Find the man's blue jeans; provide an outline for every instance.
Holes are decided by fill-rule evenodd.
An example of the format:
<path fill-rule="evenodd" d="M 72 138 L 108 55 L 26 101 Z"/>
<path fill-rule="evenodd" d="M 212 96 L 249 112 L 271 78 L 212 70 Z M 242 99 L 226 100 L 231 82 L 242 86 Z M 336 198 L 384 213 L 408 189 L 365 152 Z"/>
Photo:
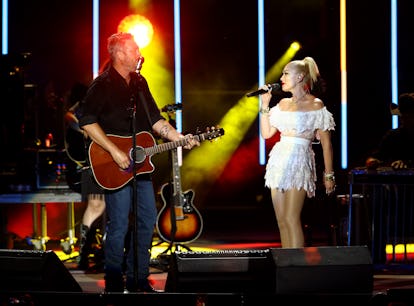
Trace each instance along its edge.
<path fill-rule="evenodd" d="M 150 253 L 152 240 L 157 214 L 153 184 L 151 180 L 144 180 L 136 179 L 137 190 L 136 197 L 136 216 L 137 236 L 136 245 L 137 253 L 135 254 L 133 219 L 132 216 L 132 198 L 133 192 L 131 183 L 120 189 L 105 195 L 107 220 L 106 237 L 104 248 L 105 260 L 105 278 L 107 291 L 123 291 L 123 276 L 125 271 L 127 286 L 135 281 L 134 264 L 134 259 L 137 259 L 136 264 L 138 280 L 146 280 L 149 275 Z"/>

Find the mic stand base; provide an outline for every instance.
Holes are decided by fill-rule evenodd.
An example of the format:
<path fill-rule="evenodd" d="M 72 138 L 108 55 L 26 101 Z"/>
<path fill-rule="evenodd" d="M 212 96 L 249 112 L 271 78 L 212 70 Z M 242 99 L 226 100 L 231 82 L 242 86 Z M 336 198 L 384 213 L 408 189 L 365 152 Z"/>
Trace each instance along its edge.
<path fill-rule="evenodd" d="M 170 242 L 168 247 L 165 250 L 158 254 L 156 258 L 151 259 L 151 261 L 150 266 L 157 269 L 164 271 L 164 272 L 169 271 L 169 268 L 171 259 L 171 255 L 175 253 L 177 251 L 181 251 L 179 250 L 184 249 L 189 252 L 193 252 L 191 248 L 183 244 L 178 243 Z M 152 246 L 153 247 L 158 246 L 162 244 L 167 241 L 165 241 L 161 240 Z"/>

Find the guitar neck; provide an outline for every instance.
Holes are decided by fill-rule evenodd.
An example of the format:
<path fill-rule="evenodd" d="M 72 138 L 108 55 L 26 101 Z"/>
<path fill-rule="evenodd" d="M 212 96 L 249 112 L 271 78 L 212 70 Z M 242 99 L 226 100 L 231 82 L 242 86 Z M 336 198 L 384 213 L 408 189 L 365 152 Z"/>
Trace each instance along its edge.
<path fill-rule="evenodd" d="M 187 140 L 188 139 L 184 138 L 177 141 L 167 142 L 159 144 L 155 146 L 145 148 L 145 152 L 147 156 L 151 156 L 156 154 L 175 149 L 179 147 L 184 146 L 187 144 Z M 201 141 L 197 135 L 193 137 L 199 141 Z"/>
<path fill-rule="evenodd" d="M 182 199 L 182 198 L 181 177 L 179 164 L 178 161 L 178 151 L 179 150 L 175 149 L 171 151 L 172 163 L 172 176 L 173 192 L 173 196 L 175 200 L 175 205 L 178 206 L 183 206 Z"/>
<path fill-rule="evenodd" d="M 179 147 L 185 146 L 187 143 L 187 138 L 182 138 L 181 140 L 175 141 L 162 143 L 155 146 L 147 147 L 145 148 L 145 152 L 147 156 L 151 156 L 156 154 L 159 153 L 175 149 Z M 191 136 L 197 141 L 200 142 L 213 139 L 224 134 L 224 130 L 223 129 L 219 129 L 217 130 L 211 131 L 204 133 Z"/>

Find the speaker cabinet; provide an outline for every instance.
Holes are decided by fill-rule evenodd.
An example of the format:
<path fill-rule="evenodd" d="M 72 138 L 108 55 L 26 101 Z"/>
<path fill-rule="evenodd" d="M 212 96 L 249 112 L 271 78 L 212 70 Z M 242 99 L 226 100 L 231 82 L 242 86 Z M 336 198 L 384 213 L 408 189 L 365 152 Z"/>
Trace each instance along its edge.
<path fill-rule="evenodd" d="M 373 289 L 373 267 L 369 249 L 365 246 L 341 246 L 337 247 L 312 247 L 285 249 L 279 248 L 272 248 L 271 252 L 275 263 L 276 287 L 276 294 L 309 293 L 316 293 L 339 294 L 348 293 L 365 294 L 363 293 L 371 294 Z"/>
<path fill-rule="evenodd" d="M 177 252 L 171 256 L 170 269 L 167 278 L 165 292 L 211 293 L 216 292 L 238 293 L 294 295 L 299 294 L 358 295 L 371 296 L 373 288 L 373 267 L 369 249 L 365 246 L 343 246 L 333 247 L 328 246 L 324 247 L 286 248 L 273 248 L 265 250 L 227 250 L 208 252 Z"/>
<path fill-rule="evenodd" d="M 167 277 L 165 289 L 166 292 L 174 292 L 223 293 L 266 292 L 271 292 L 274 287 L 273 262 L 270 251 L 271 250 L 224 250 L 208 252 L 175 252 L 171 257 L 170 269 Z"/>
<path fill-rule="evenodd" d="M 10 250 L 8 249 L 2 249 L 0 252 L 0 291 L 51 291 L 74 292 L 83 292 L 80 286 L 76 281 L 61 261 L 53 251 Z"/>

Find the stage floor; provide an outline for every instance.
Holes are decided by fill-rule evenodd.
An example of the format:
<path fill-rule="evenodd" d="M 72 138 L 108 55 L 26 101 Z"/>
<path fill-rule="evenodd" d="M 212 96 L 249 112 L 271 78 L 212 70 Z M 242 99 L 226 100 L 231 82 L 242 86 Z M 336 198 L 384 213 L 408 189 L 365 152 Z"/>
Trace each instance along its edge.
<path fill-rule="evenodd" d="M 152 285 L 158 292 L 162 293 L 166 292 L 166 283 L 168 275 L 171 271 L 170 263 L 171 257 L 174 252 L 184 253 L 188 251 L 192 254 L 214 254 L 222 252 L 231 252 L 243 250 L 252 250 L 256 251 L 280 248 L 280 244 L 276 242 L 223 243 L 223 242 L 217 244 L 215 241 L 206 241 L 204 240 L 195 242 L 189 245 L 184 245 L 188 250 L 179 245 L 175 246 L 165 242 L 161 243 L 154 243 L 152 254 L 150 281 Z M 391 293 L 402 293 L 404 296 L 408 294 L 414 298 L 414 265 L 410 264 L 388 264 L 386 265 L 374 265 L 372 285 L 373 284 L 372 296 L 386 295 Z M 79 284 L 84 292 L 91 293 L 104 293 L 104 276 L 101 264 L 95 265 L 92 257 L 90 270 L 84 271 L 77 269 L 76 260 L 77 251 L 68 256 L 57 250 L 56 252 L 75 279 Z M 315 275 L 315 281 L 325 276 L 323 275 Z"/>
<path fill-rule="evenodd" d="M 67 269 L 73 280 L 64 280 L 72 285 L 76 282 L 80 289 L 74 292 L 65 287 L 55 291 L 48 290 L 16 292 L 0 292 L 1 306 L 13 306 L 17 300 L 22 306 L 41 306 L 87 304 L 91 306 L 124 306 L 141 304 L 163 306 L 177 305 L 186 306 L 250 306 L 267 305 L 269 300 L 275 300 L 274 305 L 301 305 L 314 304 L 326 306 L 336 305 L 403 306 L 414 306 L 414 265 L 392 264 L 380 266 L 374 265 L 371 273 L 367 274 L 366 269 L 370 264 L 364 254 L 362 262 L 367 262 L 367 265 L 352 265 L 361 260 L 342 255 L 338 257 L 333 256 L 334 266 L 324 256 L 326 250 L 337 254 L 337 250 L 344 251 L 348 256 L 347 249 L 366 250 L 363 246 L 328 246 L 321 244 L 309 248 L 318 250 L 322 257 L 323 264 L 311 264 L 286 269 L 284 274 L 275 276 L 277 286 L 272 283 L 269 290 L 269 272 L 274 276 L 286 267 L 279 265 L 272 267 L 260 263 L 261 254 L 270 252 L 272 260 L 276 261 L 275 254 L 286 249 L 281 249 L 278 242 L 261 242 L 220 241 L 200 239 L 190 244 L 182 245 L 173 245 L 155 240 L 151 252 L 152 257 L 149 280 L 157 293 L 105 293 L 104 288 L 103 262 L 92 257 L 90 261 L 90 269 L 86 271 L 77 270 L 77 260 L 78 252 L 76 248 L 68 255 L 60 249 L 58 241 L 49 241 L 47 245 L 57 256 L 55 261 L 63 263 L 62 269 Z M 183 259 L 186 253 L 193 259 L 202 254 L 201 260 L 192 262 L 192 265 L 184 267 L 185 261 L 181 269 L 188 269 L 182 274 L 171 264 L 178 253 Z M 217 261 L 212 269 L 209 264 L 204 266 L 211 258 L 211 253 Z M 177 280 L 177 274 L 181 289 L 175 291 L 171 283 Z M 55 270 L 56 263 L 40 269 Z M 239 274 L 226 273 L 227 269 L 235 269 Z M 366 290 L 368 281 L 372 289 Z M 231 254 L 231 256 L 222 256 L 217 254 Z M 190 268 L 194 273 L 186 274 Z M 291 291 L 283 291 L 282 287 Z M 30 303 L 24 304 L 27 299 Z M 303 250 L 296 249 L 299 253 Z"/>

